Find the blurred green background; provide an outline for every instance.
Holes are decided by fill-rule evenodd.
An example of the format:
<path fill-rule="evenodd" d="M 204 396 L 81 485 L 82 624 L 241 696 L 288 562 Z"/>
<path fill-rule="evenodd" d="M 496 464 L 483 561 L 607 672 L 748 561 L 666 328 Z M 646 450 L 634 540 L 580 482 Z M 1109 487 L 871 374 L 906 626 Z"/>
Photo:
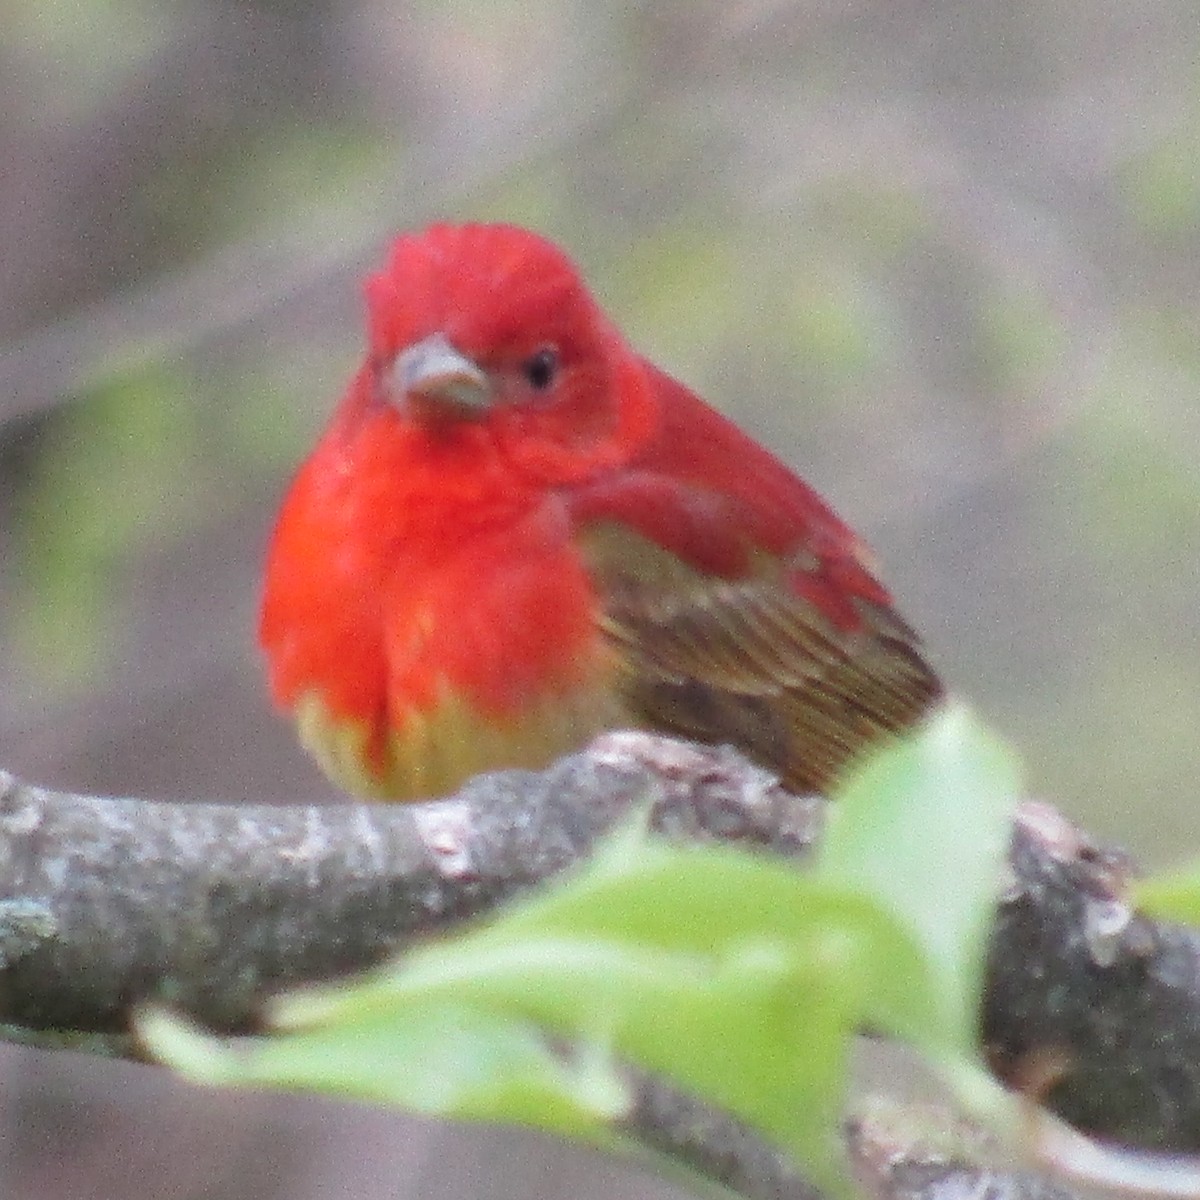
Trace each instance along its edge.
<path fill-rule="evenodd" d="M 500 217 L 531 225 L 563 243 L 634 342 L 762 438 L 817 486 L 877 549 L 889 582 L 947 678 L 1023 751 L 1031 790 L 1150 863 L 1195 850 L 1190 816 L 1200 710 L 1200 17 L 1194 0 L 808 0 L 675 0 L 608 8 L 594 3 L 79 0 L 72 4 L 13 1 L 0 40 L 0 764 L 41 783 L 171 797 L 322 798 L 330 794 L 264 701 L 252 633 L 261 554 L 283 483 L 328 413 L 361 348 L 359 282 L 396 231 L 437 217 Z M 494 1196 L 668 1189 L 533 1138 L 460 1135 L 313 1102 L 195 1094 L 151 1073 L 3 1049 L 9 1077 L 26 1081 L 0 1101 L 0 1186 L 10 1196 Z"/>

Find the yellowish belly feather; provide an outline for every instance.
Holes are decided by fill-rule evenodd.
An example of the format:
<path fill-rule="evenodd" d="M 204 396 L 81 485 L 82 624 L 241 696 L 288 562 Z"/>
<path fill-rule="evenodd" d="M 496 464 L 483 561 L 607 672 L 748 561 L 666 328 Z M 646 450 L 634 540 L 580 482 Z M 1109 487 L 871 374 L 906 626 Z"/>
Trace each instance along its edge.
<path fill-rule="evenodd" d="M 551 695 L 524 710 L 519 720 L 503 721 L 474 709 L 447 686 L 433 709 L 409 714 L 402 730 L 389 732 L 380 764 L 372 762 L 366 751 L 370 732 L 366 722 L 335 717 L 317 690 L 306 691 L 294 709 L 300 740 L 330 778 L 347 791 L 363 798 L 408 801 L 448 795 L 477 773 L 510 768 L 540 769 L 584 743 L 597 732 L 630 724 L 616 697 L 603 688 L 578 688 L 566 695 Z"/>

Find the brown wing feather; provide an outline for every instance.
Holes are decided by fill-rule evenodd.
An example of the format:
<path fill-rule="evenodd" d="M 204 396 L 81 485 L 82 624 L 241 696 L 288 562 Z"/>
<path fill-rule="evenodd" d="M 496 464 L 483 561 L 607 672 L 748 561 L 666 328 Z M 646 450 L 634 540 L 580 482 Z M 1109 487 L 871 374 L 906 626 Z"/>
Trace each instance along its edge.
<path fill-rule="evenodd" d="M 941 683 L 922 657 L 918 636 L 890 609 L 857 600 L 863 628 L 850 633 L 837 629 L 813 605 L 782 587 L 778 569 L 751 580 L 715 581 L 674 565 L 665 586 L 657 569 L 628 573 L 628 534 L 624 534 L 624 569 L 611 574 L 603 630 L 617 652 L 617 682 L 631 715 L 650 726 L 696 740 L 733 744 L 773 771 L 793 790 L 826 790 L 846 763 L 866 746 L 915 722 L 941 694 Z"/>

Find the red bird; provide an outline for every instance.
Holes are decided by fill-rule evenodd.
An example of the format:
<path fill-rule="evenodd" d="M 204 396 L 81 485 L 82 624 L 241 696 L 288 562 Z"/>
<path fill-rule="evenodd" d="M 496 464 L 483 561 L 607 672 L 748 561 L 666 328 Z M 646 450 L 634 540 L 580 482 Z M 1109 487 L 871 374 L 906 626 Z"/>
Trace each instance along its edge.
<path fill-rule="evenodd" d="M 942 691 L 857 537 L 802 480 L 682 385 L 632 350 L 561 251 L 535 234 L 508 225 L 440 225 L 397 239 L 384 269 L 367 280 L 368 349 L 365 361 L 284 501 L 269 554 L 260 629 L 274 700 L 297 718 L 301 739 L 336 784 L 367 797 L 411 799 L 443 793 L 483 769 L 543 766 L 604 728 L 640 726 L 707 742 L 734 744 L 797 790 L 824 789 L 861 747 L 916 720 Z"/>

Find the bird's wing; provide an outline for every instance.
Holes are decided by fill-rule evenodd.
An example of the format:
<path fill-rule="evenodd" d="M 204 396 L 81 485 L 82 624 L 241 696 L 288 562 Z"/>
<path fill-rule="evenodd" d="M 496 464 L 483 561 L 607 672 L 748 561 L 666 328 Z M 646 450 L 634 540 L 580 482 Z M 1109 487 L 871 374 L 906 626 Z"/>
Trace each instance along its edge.
<path fill-rule="evenodd" d="M 616 661 L 616 682 L 628 713 L 648 726 L 703 742 L 732 744 L 777 774 L 792 791 L 827 791 L 842 767 L 868 745 L 912 725 L 941 694 L 942 684 L 923 657 L 918 637 L 888 605 L 846 597 L 859 619 L 854 629 L 841 628 L 811 601 L 788 586 L 786 570 L 734 581 L 696 575 L 675 559 L 650 576 L 643 570 L 606 571 L 607 600 L 601 624 Z M 642 542 L 631 559 L 638 563 L 668 554 L 623 529 L 620 540 Z M 612 540 L 611 530 L 599 530 L 591 542 Z"/>
<path fill-rule="evenodd" d="M 773 770 L 792 788 L 826 790 L 843 766 L 868 744 L 914 723 L 942 693 L 942 684 L 924 658 L 918 636 L 896 612 L 863 544 L 805 482 L 678 382 L 644 362 L 662 406 L 661 430 L 627 468 L 576 494 L 572 505 L 587 557 L 605 598 L 602 630 L 612 645 L 625 706 L 638 721 L 697 740 L 732 743 Z"/>
<path fill-rule="evenodd" d="M 767 577 L 738 580 L 696 580 L 689 589 L 618 585 L 611 593 L 601 626 L 616 651 L 617 680 L 626 708 L 648 725 L 695 740 L 734 744 L 772 770 L 792 789 L 826 791 L 843 766 L 866 746 L 915 722 L 941 693 L 940 681 L 923 658 L 917 636 L 889 607 L 852 600 L 862 622 L 853 630 L 838 629 L 813 603 Z"/>

